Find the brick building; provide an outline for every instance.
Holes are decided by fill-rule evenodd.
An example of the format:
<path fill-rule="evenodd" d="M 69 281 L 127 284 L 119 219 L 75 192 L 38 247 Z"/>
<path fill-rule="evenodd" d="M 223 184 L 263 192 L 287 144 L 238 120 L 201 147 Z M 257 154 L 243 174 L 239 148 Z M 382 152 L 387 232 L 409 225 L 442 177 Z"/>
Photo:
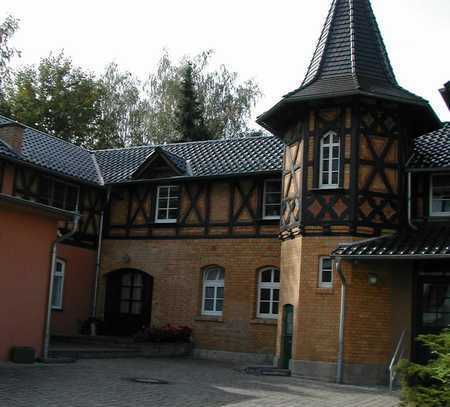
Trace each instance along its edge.
<path fill-rule="evenodd" d="M 32 268 L 18 259 L 8 271 L 10 296 L 24 283 L 18 276 L 28 273 L 34 276 L 20 292 L 30 293 L 37 283 L 36 339 L 27 342 L 24 332 L 10 326 L 8 314 L 0 314 L 0 326 L 16 334 L 2 337 L 0 358 L 6 359 L 9 346 L 31 343 L 41 354 L 44 333 L 46 296 L 50 290 L 52 311 L 51 330 L 54 335 L 77 335 L 81 322 L 93 314 L 104 321 L 107 335 L 132 335 L 143 327 L 176 324 L 192 326 L 196 351 L 200 356 L 237 358 L 255 361 L 272 361 L 302 376 L 356 383 L 386 383 L 388 366 L 400 338 L 407 355 L 418 361 L 428 357 L 412 340 L 421 332 L 438 332 L 450 323 L 450 276 L 446 268 L 450 254 L 448 226 L 450 178 L 446 175 L 450 167 L 450 125 L 441 123 L 427 102 L 397 85 L 369 0 L 334 0 L 303 84 L 258 118 L 258 123 L 272 132 L 273 136 L 88 151 L 0 116 L 1 218 L 12 225 L 0 233 L 2 257 L 17 247 L 38 251 L 42 259 Z M 9 213 L 24 207 L 33 215 L 22 230 L 13 226 L 29 218 Z M 36 239 L 30 231 L 37 229 L 44 238 Z M 448 85 L 441 91 L 448 101 Z M 0 301 L 10 302 L 3 292 Z"/>
<path fill-rule="evenodd" d="M 448 224 L 448 187 L 449 126 L 440 122 L 427 101 L 402 88 L 397 82 L 369 1 L 365 0 L 334 0 L 302 86 L 288 94 L 276 105 L 257 119 L 259 123 L 283 140 L 286 146 L 283 173 L 283 201 L 281 217 L 281 322 L 278 327 L 276 355 L 282 365 L 303 376 L 355 383 L 386 383 L 389 364 L 397 346 L 414 360 L 424 360 L 428 355 L 412 340 L 418 333 L 439 332 L 450 323 L 450 290 Z M 447 95 L 448 85 L 442 92 Z"/>

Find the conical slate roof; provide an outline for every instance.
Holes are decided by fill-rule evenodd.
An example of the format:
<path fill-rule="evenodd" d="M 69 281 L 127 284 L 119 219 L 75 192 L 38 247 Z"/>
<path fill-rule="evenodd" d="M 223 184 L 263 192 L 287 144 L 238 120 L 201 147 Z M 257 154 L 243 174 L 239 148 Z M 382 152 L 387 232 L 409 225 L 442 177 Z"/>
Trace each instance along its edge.
<path fill-rule="evenodd" d="M 361 94 L 406 103 L 424 106 L 431 110 L 427 101 L 400 87 L 396 79 L 378 26 L 369 0 L 333 0 L 316 49 L 305 78 L 300 87 L 284 96 L 282 100 L 270 110 L 258 118 L 258 123 L 270 129 L 270 116 L 288 103 Z"/>

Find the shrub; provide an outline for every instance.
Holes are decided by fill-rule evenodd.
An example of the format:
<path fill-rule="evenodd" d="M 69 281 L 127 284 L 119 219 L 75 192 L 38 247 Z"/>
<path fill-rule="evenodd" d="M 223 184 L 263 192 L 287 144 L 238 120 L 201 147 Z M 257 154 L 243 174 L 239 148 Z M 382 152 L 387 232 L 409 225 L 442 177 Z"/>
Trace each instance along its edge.
<path fill-rule="evenodd" d="M 146 342 L 161 343 L 165 342 L 174 343 L 190 342 L 192 331 L 191 327 L 183 326 L 174 326 L 169 324 L 169 325 L 159 328 L 147 328 L 137 334 L 136 334 L 134 338 L 135 342 Z"/>
<path fill-rule="evenodd" d="M 450 406 L 450 330 L 446 330 L 441 335 L 421 335 L 416 339 L 430 349 L 432 357 L 428 364 L 422 365 L 409 362 L 405 360 L 401 361 L 397 369 L 399 373 L 402 387 L 403 406 L 416 407 L 426 406 L 429 407 L 446 407 Z"/>

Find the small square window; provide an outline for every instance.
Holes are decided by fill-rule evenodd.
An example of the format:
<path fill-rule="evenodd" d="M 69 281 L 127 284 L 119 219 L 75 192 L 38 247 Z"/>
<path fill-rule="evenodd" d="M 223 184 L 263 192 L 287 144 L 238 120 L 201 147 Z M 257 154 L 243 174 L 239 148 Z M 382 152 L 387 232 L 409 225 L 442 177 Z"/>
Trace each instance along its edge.
<path fill-rule="evenodd" d="M 431 180 L 431 216 L 450 216 L 450 176 L 441 174 L 436 175 L 432 175 Z"/>
<path fill-rule="evenodd" d="M 318 284 L 319 288 L 332 288 L 333 284 L 333 263 L 331 258 L 329 257 L 322 257 L 321 259 L 320 257 L 319 272 L 319 282 Z"/>
<path fill-rule="evenodd" d="M 177 221 L 179 210 L 180 187 L 175 185 L 168 186 L 158 186 L 157 190 L 156 209 L 156 214 L 155 219 L 156 223 L 174 223 Z"/>
<path fill-rule="evenodd" d="M 281 197 L 281 180 L 275 179 L 277 180 L 267 180 L 264 182 L 263 211 L 263 219 L 280 219 Z"/>

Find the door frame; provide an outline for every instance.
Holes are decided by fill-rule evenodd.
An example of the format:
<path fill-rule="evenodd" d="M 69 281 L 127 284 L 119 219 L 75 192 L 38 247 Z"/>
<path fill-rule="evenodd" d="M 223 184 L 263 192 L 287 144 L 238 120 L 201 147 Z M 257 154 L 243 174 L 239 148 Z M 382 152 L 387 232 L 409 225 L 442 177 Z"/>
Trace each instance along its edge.
<path fill-rule="evenodd" d="M 107 321 L 107 314 L 113 315 L 115 314 L 120 315 L 120 293 L 122 286 L 120 282 L 113 282 L 112 279 L 120 280 L 123 275 L 130 272 L 140 274 L 143 276 L 143 288 L 142 293 L 143 297 L 142 302 L 142 310 L 141 314 L 134 314 L 137 315 L 141 315 L 142 319 L 142 326 L 150 326 L 152 313 L 152 307 L 154 280 L 153 276 L 141 270 L 133 268 L 120 268 L 107 273 L 105 276 L 105 286 L 104 313 L 105 327 L 110 330 L 112 329 L 107 325 L 112 321 Z M 110 294 L 111 284 L 119 284 L 113 289 L 117 290 L 112 299 Z M 113 312 L 111 311 L 111 307 L 116 310 Z M 134 315 L 132 314 L 123 314 L 126 315 Z"/>

